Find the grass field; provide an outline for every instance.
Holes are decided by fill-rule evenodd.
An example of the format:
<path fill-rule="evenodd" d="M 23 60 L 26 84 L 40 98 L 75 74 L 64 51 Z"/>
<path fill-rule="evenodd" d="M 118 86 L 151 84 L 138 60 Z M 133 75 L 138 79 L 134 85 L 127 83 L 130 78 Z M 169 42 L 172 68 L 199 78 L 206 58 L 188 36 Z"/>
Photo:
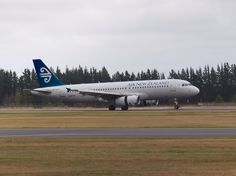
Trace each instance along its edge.
<path fill-rule="evenodd" d="M 0 175 L 9 176 L 7 175 L 42 176 L 59 176 L 64 175 L 75 176 L 79 175 L 84 176 L 118 176 L 165 176 L 169 175 L 182 176 L 220 176 L 224 175 L 231 176 L 236 176 L 236 139 L 103 139 L 96 139 L 90 138 L 86 139 L 72 138 L 17 138 L 15 139 L 0 139 Z"/>
<path fill-rule="evenodd" d="M 110 128 L 114 127 L 119 128 L 190 128 L 188 127 L 195 128 L 232 128 L 236 127 L 236 111 L 230 112 L 198 112 L 170 111 L 166 112 L 150 111 L 134 111 L 124 112 L 118 111 L 114 112 L 104 111 L 73 111 L 68 110 L 64 111 L 56 110 L 21 110 L 9 109 L 0 111 L 0 128 L 85 128 L 89 127 L 94 128 Z"/>
<path fill-rule="evenodd" d="M 231 176 L 236 176 L 236 138 L 224 138 L 211 139 L 197 138 L 193 139 L 185 138 L 179 138 L 175 139 L 169 138 L 107 138 L 39 138 L 0 138 L 0 176 L 32 176 L 95 176 L 170 176 L 220 176 L 224 175 Z M 124 128 L 165 128 L 182 128 L 186 127 L 197 128 L 202 128 L 227 127 L 236 128 L 236 111 L 219 112 L 215 111 L 211 112 L 165 111 L 136 111 L 122 112 L 120 111 L 112 112 L 100 110 L 96 111 L 84 110 L 78 110 L 44 109 L 40 110 L 28 109 L 0 109 L 0 128 L 83 128 L 88 127 L 97 128 L 101 127 L 110 128 L 117 127 Z"/>

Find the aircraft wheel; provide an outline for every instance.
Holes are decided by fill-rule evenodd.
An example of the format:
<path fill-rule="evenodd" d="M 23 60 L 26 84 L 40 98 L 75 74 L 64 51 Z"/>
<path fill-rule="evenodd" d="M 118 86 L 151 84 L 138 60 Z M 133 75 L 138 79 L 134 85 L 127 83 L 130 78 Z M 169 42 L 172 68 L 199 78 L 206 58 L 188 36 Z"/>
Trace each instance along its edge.
<path fill-rule="evenodd" d="M 116 107 L 114 105 L 110 105 L 109 108 L 110 111 L 115 111 Z"/>
<path fill-rule="evenodd" d="M 123 106 L 122 105 L 121 110 L 126 111 L 128 110 L 128 106 Z"/>
<path fill-rule="evenodd" d="M 178 105 L 177 103 L 174 107 L 174 109 L 178 110 L 180 107 L 179 103 Z"/>
<path fill-rule="evenodd" d="M 174 109 L 178 110 L 180 107 L 180 106 L 177 99 L 175 97 L 174 102 Z"/>

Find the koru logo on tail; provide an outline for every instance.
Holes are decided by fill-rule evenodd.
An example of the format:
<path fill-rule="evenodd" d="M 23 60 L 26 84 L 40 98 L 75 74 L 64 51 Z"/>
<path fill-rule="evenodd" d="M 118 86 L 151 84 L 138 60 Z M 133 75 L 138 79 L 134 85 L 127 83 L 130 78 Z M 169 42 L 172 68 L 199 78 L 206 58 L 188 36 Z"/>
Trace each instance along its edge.
<path fill-rule="evenodd" d="M 40 70 L 40 77 L 42 77 L 45 83 L 49 83 L 52 77 L 52 75 L 48 69 L 44 67 L 41 67 Z"/>

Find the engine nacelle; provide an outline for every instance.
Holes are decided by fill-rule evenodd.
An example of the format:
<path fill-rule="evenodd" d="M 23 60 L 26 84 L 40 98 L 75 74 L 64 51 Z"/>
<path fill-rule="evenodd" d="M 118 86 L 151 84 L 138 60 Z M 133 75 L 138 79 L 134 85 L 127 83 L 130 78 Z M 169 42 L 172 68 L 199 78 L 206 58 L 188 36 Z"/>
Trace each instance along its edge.
<path fill-rule="evenodd" d="M 128 96 L 120 97 L 115 100 L 115 104 L 117 105 L 124 106 L 134 106 L 139 104 L 140 102 L 139 96 L 138 96 L 132 95 L 134 96 Z"/>

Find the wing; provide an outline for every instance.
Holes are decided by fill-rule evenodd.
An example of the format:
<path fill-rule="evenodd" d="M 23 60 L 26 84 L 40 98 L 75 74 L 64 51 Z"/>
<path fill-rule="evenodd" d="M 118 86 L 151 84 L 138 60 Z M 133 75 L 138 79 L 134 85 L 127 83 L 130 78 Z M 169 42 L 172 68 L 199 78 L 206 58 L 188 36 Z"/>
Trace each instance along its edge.
<path fill-rule="evenodd" d="M 101 91 L 85 90 L 78 90 L 79 93 L 84 95 L 88 95 L 92 96 L 99 97 L 109 100 L 120 97 L 125 96 L 132 95 L 134 94 L 128 94 L 116 92 L 111 92 Z"/>
<path fill-rule="evenodd" d="M 101 97 L 105 97 L 109 98 L 107 97 L 112 97 L 112 98 L 116 97 L 127 96 L 121 93 L 115 92 L 96 91 L 88 90 L 79 90 L 79 93 L 84 95 L 88 95 Z"/>

